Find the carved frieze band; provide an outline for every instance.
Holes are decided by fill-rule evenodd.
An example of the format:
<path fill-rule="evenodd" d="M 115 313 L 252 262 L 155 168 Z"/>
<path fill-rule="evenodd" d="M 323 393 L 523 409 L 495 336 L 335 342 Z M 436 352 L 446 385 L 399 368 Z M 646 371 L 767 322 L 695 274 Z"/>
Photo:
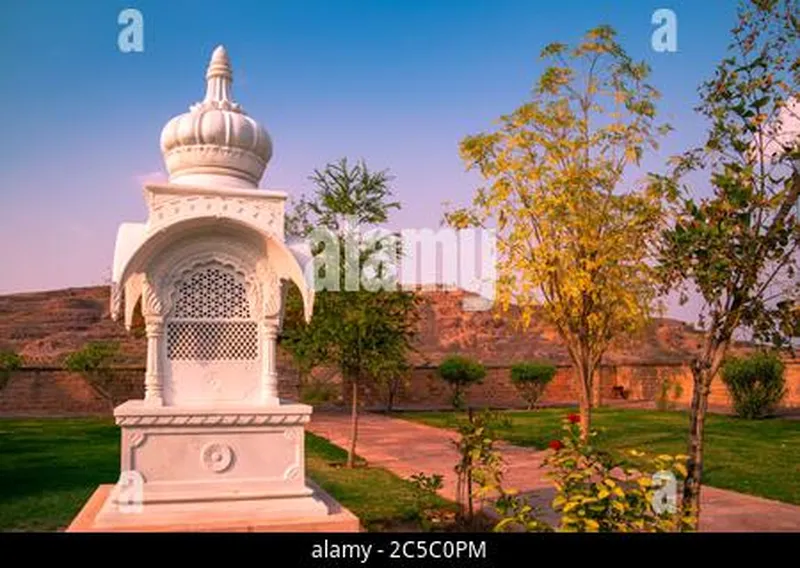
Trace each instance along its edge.
<path fill-rule="evenodd" d="M 283 235 L 283 228 L 282 224 L 283 216 L 282 204 L 270 201 L 207 195 L 181 196 L 155 197 L 151 203 L 150 218 L 150 226 L 154 228 L 173 223 L 180 220 L 197 216 L 218 215 L 252 223 L 264 230 L 279 235 Z"/>
<path fill-rule="evenodd" d="M 304 424 L 308 422 L 310 418 L 307 414 L 288 415 L 232 414 L 214 415 L 146 416 L 116 416 L 116 424 L 120 426 L 258 426 L 265 425 L 288 426 Z"/>

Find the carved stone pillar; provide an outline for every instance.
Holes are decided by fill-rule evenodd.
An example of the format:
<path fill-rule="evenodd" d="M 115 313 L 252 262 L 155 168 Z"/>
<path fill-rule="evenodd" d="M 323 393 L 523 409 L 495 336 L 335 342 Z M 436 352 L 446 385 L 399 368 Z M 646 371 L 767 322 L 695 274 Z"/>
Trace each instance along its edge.
<path fill-rule="evenodd" d="M 261 400 L 264 405 L 279 405 L 278 388 L 277 357 L 277 350 L 278 322 L 268 320 L 262 322 L 261 329 L 261 335 L 263 348 L 262 353 L 263 364 L 261 390 Z"/>
<path fill-rule="evenodd" d="M 164 331 L 164 325 L 163 318 L 156 316 L 150 316 L 146 321 L 147 353 L 147 365 L 145 377 L 145 402 L 150 405 L 159 406 L 163 406 L 163 362 L 162 358 Z"/>
<path fill-rule="evenodd" d="M 262 294 L 263 302 L 261 330 L 263 348 L 262 352 L 263 364 L 261 398 L 262 404 L 270 406 L 280 404 L 278 393 L 277 352 L 277 339 L 281 325 L 280 317 L 281 313 L 281 281 L 273 268 L 268 266 L 262 278 Z"/>
<path fill-rule="evenodd" d="M 164 363 L 163 359 L 164 331 L 164 316 L 168 309 L 148 278 L 143 284 L 143 295 L 142 310 L 145 321 L 147 342 L 147 365 L 145 377 L 145 403 L 154 406 L 163 406 Z"/>

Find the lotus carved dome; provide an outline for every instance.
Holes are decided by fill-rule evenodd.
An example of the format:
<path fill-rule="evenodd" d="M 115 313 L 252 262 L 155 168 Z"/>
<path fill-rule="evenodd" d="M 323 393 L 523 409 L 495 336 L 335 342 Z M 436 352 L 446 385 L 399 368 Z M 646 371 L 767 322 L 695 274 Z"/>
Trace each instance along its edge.
<path fill-rule="evenodd" d="M 188 112 L 172 118 L 162 130 L 160 144 L 166 167 L 170 175 L 170 182 L 177 184 L 240 188 L 257 188 L 272 154 L 272 141 L 266 130 L 245 112 L 232 98 L 232 70 L 226 50 L 222 45 L 214 50 L 206 75 L 206 93 L 203 101 L 193 105 Z"/>

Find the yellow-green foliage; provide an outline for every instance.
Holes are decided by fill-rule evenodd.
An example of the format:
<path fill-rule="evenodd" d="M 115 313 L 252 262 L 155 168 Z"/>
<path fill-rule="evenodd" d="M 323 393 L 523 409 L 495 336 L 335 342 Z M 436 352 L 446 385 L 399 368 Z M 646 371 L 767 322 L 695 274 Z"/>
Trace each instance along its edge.
<path fill-rule="evenodd" d="M 647 83 L 649 70 L 646 64 L 632 61 L 615 39 L 615 32 L 607 26 L 590 30 L 578 45 L 571 47 L 558 43 L 546 46 L 541 55 L 549 64 L 536 85 L 532 99 L 501 119 L 495 131 L 465 137 L 459 149 L 469 168 L 477 170 L 485 181 L 469 207 L 448 212 L 446 219 L 452 227 L 491 226 L 497 230 L 497 301 L 504 308 L 514 304 L 520 309 L 524 324 L 544 315 L 553 323 L 564 340 L 578 372 L 582 407 L 589 404 L 593 372 L 614 337 L 638 329 L 646 322 L 656 304 L 658 279 L 651 261 L 652 245 L 664 217 L 664 199 L 659 187 L 638 187 L 624 180 L 630 169 L 638 166 L 644 153 L 657 147 L 657 137 L 670 129 L 655 122 L 655 103 L 660 94 Z"/>

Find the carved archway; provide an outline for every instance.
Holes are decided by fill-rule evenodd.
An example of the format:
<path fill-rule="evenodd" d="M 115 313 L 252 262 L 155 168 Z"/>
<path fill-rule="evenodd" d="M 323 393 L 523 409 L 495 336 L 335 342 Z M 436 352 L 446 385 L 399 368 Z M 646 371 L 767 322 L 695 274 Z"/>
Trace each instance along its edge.
<path fill-rule="evenodd" d="M 258 241 L 258 249 L 265 249 L 272 258 L 272 267 L 276 269 L 278 280 L 291 280 L 296 284 L 302 295 L 305 320 L 309 320 L 313 309 L 314 295 L 313 285 L 307 279 L 305 263 L 309 261 L 305 252 L 301 252 L 288 246 L 274 235 L 260 227 L 239 219 L 232 219 L 207 216 L 198 216 L 178 221 L 172 225 L 148 230 L 115 269 L 115 279 L 112 289 L 111 312 L 114 319 L 124 316 L 126 325 L 130 326 L 132 306 L 145 291 L 144 274 L 148 271 L 148 279 L 153 280 L 151 265 L 163 258 L 165 250 L 172 248 L 175 243 L 197 234 L 212 231 L 219 231 L 238 236 L 251 243 Z M 218 245 L 224 246 L 227 239 L 223 239 Z M 264 265 L 260 265 L 259 270 L 263 269 Z"/>

